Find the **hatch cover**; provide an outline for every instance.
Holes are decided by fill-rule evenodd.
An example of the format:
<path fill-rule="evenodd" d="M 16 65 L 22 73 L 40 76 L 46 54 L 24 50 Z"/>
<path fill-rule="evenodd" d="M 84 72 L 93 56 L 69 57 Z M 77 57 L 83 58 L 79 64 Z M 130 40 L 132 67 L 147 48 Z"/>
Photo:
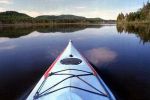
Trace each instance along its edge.
<path fill-rule="evenodd" d="M 83 61 L 77 58 L 64 58 L 66 59 L 62 59 L 60 62 L 61 64 L 70 65 L 77 65 L 81 63 Z"/>

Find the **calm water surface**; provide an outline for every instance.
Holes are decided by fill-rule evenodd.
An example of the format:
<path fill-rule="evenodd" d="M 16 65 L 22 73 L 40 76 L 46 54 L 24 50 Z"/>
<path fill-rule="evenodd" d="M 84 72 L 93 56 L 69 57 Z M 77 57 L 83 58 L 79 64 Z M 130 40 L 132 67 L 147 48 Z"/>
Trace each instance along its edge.
<path fill-rule="evenodd" d="M 0 28 L 0 90 L 0 99 L 3 100 L 22 99 L 32 90 L 34 86 L 39 80 L 43 74 L 55 59 L 62 51 L 66 47 L 69 40 L 73 40 L 75 46 L 91 63 L 96 69 L 102 78 L 112 91 L 118 100 L 150 100 L 150 40 L 148 36 L 146 39 L 138 35 L 137 31 L 131 31 L 130 34 L 126 31 L 121 30 L 114 25 L 109 26 L 81 26 L 83 27 L 75 26 L 67 26 L 35 28 L 11 28 L 7 29 L 3 28 Z"/>

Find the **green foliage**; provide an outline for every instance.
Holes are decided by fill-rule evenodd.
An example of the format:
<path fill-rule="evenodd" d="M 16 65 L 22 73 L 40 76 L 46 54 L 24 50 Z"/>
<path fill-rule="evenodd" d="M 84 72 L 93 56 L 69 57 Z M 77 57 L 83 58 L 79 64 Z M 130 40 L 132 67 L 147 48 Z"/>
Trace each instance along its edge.
<path fill-rule="evenodd" d="M 117 21 L 124 21 L 125 17 L 123 13 L 120 13 L 117 18 Z"/>
<path fill-rule="evenodd" d="M 28 22 L 32 23 L 34 19 L 31 17 L 25 14 L 16 12 L 14 11 L 7 11 L 5 12 L 1 12 L 0 15 L 0 23 L 3 23 L 1 24 L 5 23 L 14 24 L 19 22 L 22 23 Z"/>
<path fill-rule="evenodd" d="M 44 16 L 40 16 L 36 17 L 36 19 L 50 21 L 48 22 L 59 23 L 99 23 L 103 21 L 102 19 L 98 18 L 87 18 L 79 16 L 71 15 L 64 15 L 56 16 L 42 15 Z"/>

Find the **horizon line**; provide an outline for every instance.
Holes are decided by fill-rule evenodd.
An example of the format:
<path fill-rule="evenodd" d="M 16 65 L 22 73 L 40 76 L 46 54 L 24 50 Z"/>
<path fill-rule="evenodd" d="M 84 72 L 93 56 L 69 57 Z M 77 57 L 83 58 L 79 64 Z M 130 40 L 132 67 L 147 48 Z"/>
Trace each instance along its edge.
<path fill-rule="evenodd" d="M 35 18 L 39 16 L 56 16 L 67 15 L 71 15 L 80 17 L 91 18 L 99 18 L 103 20 L 118 20 L 116 19 L 106 19 L 99 17 L 90 17 L 79 15 L 71 14 L 67 13 L 69 14 L 40 14 L 36 16 L 33 16 L 27 13 L 22 11 L 12 10 L 7 10 L 3 11 L 0 11 L 0 13 L 9 11 L 12 12 L 10 11 L 15 12 L 16 12 L 28 15 L 29 16 Z"/>

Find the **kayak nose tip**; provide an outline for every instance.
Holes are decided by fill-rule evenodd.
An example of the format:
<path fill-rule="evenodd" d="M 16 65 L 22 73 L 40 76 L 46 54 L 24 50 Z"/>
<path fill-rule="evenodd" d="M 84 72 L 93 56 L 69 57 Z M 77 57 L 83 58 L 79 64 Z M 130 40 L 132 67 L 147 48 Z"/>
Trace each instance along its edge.
<path fill-rule="evenodd" d="M 72 43 L 72 40 L 69 40 L 70 43 Z"/>

